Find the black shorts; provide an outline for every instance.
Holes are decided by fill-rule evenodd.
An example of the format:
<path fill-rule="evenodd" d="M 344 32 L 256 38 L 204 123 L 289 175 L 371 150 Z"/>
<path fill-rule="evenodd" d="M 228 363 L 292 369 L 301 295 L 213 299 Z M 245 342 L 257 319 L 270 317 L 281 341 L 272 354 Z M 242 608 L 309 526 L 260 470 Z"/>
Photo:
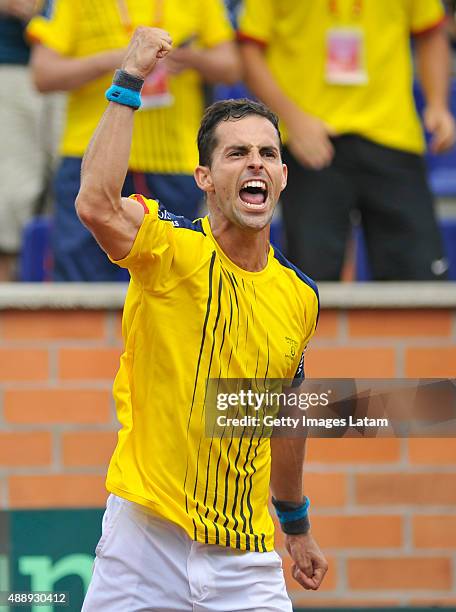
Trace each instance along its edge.
<path fill-rule="evenodd" d="M 291 261 L 316 280 L 338 281 L 342 270 L 347 240 L 351 233 L 350 213 L 357 209 L 360 213 L 373 278 L 377 280 L 440 280 L 446 278 L 445 254 L 435 214 L 432 195 L 428 187 L 423 157 L 383 146 L 355 135 L 346 135 L 333 139 L 335 154 L 332 164 L 323 170 L 311 170 L 300 165 L 288 150 L 284 150 L 284 161 L 289 167 L 288 186 L 282 195 L 284 223 L 287 236 L 287 255 Z"/>

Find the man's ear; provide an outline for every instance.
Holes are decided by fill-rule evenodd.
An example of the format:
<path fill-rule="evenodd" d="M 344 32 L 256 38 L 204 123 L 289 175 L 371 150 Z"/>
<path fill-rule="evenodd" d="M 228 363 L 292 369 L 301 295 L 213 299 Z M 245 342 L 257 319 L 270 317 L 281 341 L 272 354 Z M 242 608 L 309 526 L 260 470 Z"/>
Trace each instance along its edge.
<path fill-rule="evenodd" d="M 197 184 L 199 188 L 203 191 L 207 193 L 214 191 L 214 187 L 210 168 L 207 166 L 197 166 L 194 172 L 194 177 Z"/>
<path fill-rule="evenodd" d="M 284 190 L 287 184 L 288 174 L 288 168 L 284 163 L 283 166 L 283 174 L 281 190 L 282 191 Z"/>

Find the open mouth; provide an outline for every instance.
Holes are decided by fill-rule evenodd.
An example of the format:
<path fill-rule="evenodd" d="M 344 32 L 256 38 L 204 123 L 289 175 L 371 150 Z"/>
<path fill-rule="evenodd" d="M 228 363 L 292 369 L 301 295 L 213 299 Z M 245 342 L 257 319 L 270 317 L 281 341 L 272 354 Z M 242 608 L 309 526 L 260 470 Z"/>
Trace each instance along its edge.
<path fill-rule="evenodd" d="M 239 193 L 240 199 L 245 203 L 254 206 L 260 206 L 264 204 L 267 198 L 268 193 L 267 186 L 266 182 L 262 180 L 248 180 L 242 187 Z"/>

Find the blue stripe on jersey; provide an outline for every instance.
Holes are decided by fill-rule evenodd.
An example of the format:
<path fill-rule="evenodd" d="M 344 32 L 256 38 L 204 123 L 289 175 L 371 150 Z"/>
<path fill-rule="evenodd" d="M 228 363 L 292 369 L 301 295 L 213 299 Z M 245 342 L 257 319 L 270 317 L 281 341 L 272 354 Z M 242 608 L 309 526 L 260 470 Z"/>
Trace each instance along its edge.
<path fill-rule="evenodd" d="M 320 304 L 318 288 L 315 282 L 311 278 L 306 275 L 299 269 L 286 259 L 282 253 L 274 246 L 273 248 L 275 257 L 281 265 L 294 271 L 298 278 L 311 288 L 315 292 L 317 299 L 318 305 L 318 309 L 317 322 L 320 310 Z"/>
<path fill-rule="evenodd" d="M 173 226 L 177 228 L 183 228 L 202 233 L 205 236 L 205 233 L 202 227 L 202 220 L 198 219 L 192 222 L 183 216 L 175 215 L 171 213 L 158 201 L 159 206 L 158 211 L 158 217 L 160 220 L 172 222 Z"/>
<path fill-rule="evenodd" d="M 315 292 L 317 299 L 318 309 L 316 321 L 317 326 L 320 312 L 320 302 L 318 288 L 315 282 L 285 258 L 283 254 L 274 246 L 274 255 L 281 265 L 292 270 L 298 277 L 301 280 Z M 304 356 L 304 352 L 303 352 L 296 372 L 294 376 L 294 381 L 291 386 L 298 386 L 301 381 L 305 379 Z"/>
<path fill-rule="evenodd" d="M 304 363 L 304 351 L 301 356 L 300 361 L 298 365 L 298 367 L 294 376 L 294 382 L 291 386 L 296 386 L 300 384 L 305 378 Z"/>
<path fill-rule="evenodd" d="M 54 12 L 55 4 L 55 0 L 45 0 L 43 7 L 41 11 L 41 16 L 48 20 L 52 18 Z"/>

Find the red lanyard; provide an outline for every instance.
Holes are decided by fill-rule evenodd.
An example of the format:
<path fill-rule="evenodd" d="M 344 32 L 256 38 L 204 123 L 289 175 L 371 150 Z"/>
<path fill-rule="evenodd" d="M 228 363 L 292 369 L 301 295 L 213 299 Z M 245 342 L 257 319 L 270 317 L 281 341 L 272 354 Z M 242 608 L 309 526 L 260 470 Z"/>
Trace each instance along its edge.
<path fill-rule="evenodd" d="M 132 22 L 128 8 L 126 0 L 116 0 L 119 14 L 121 22 L 125 30 L 130 37 L 134 30 Z M 152 16 L 152 21 L 151 25 L 154 27 L 163 27 L 164 0 L 154 0 L 154 8 Z"/>
<path fill-rule="evenodd" d="M 363 9 L 363 0 L 353 0 L 352 7 L 352 17 L 360 17 Z M 328 0 L 328 10 L 331 15 L 340 17 L 339 6 L 339 0 Z"/>

